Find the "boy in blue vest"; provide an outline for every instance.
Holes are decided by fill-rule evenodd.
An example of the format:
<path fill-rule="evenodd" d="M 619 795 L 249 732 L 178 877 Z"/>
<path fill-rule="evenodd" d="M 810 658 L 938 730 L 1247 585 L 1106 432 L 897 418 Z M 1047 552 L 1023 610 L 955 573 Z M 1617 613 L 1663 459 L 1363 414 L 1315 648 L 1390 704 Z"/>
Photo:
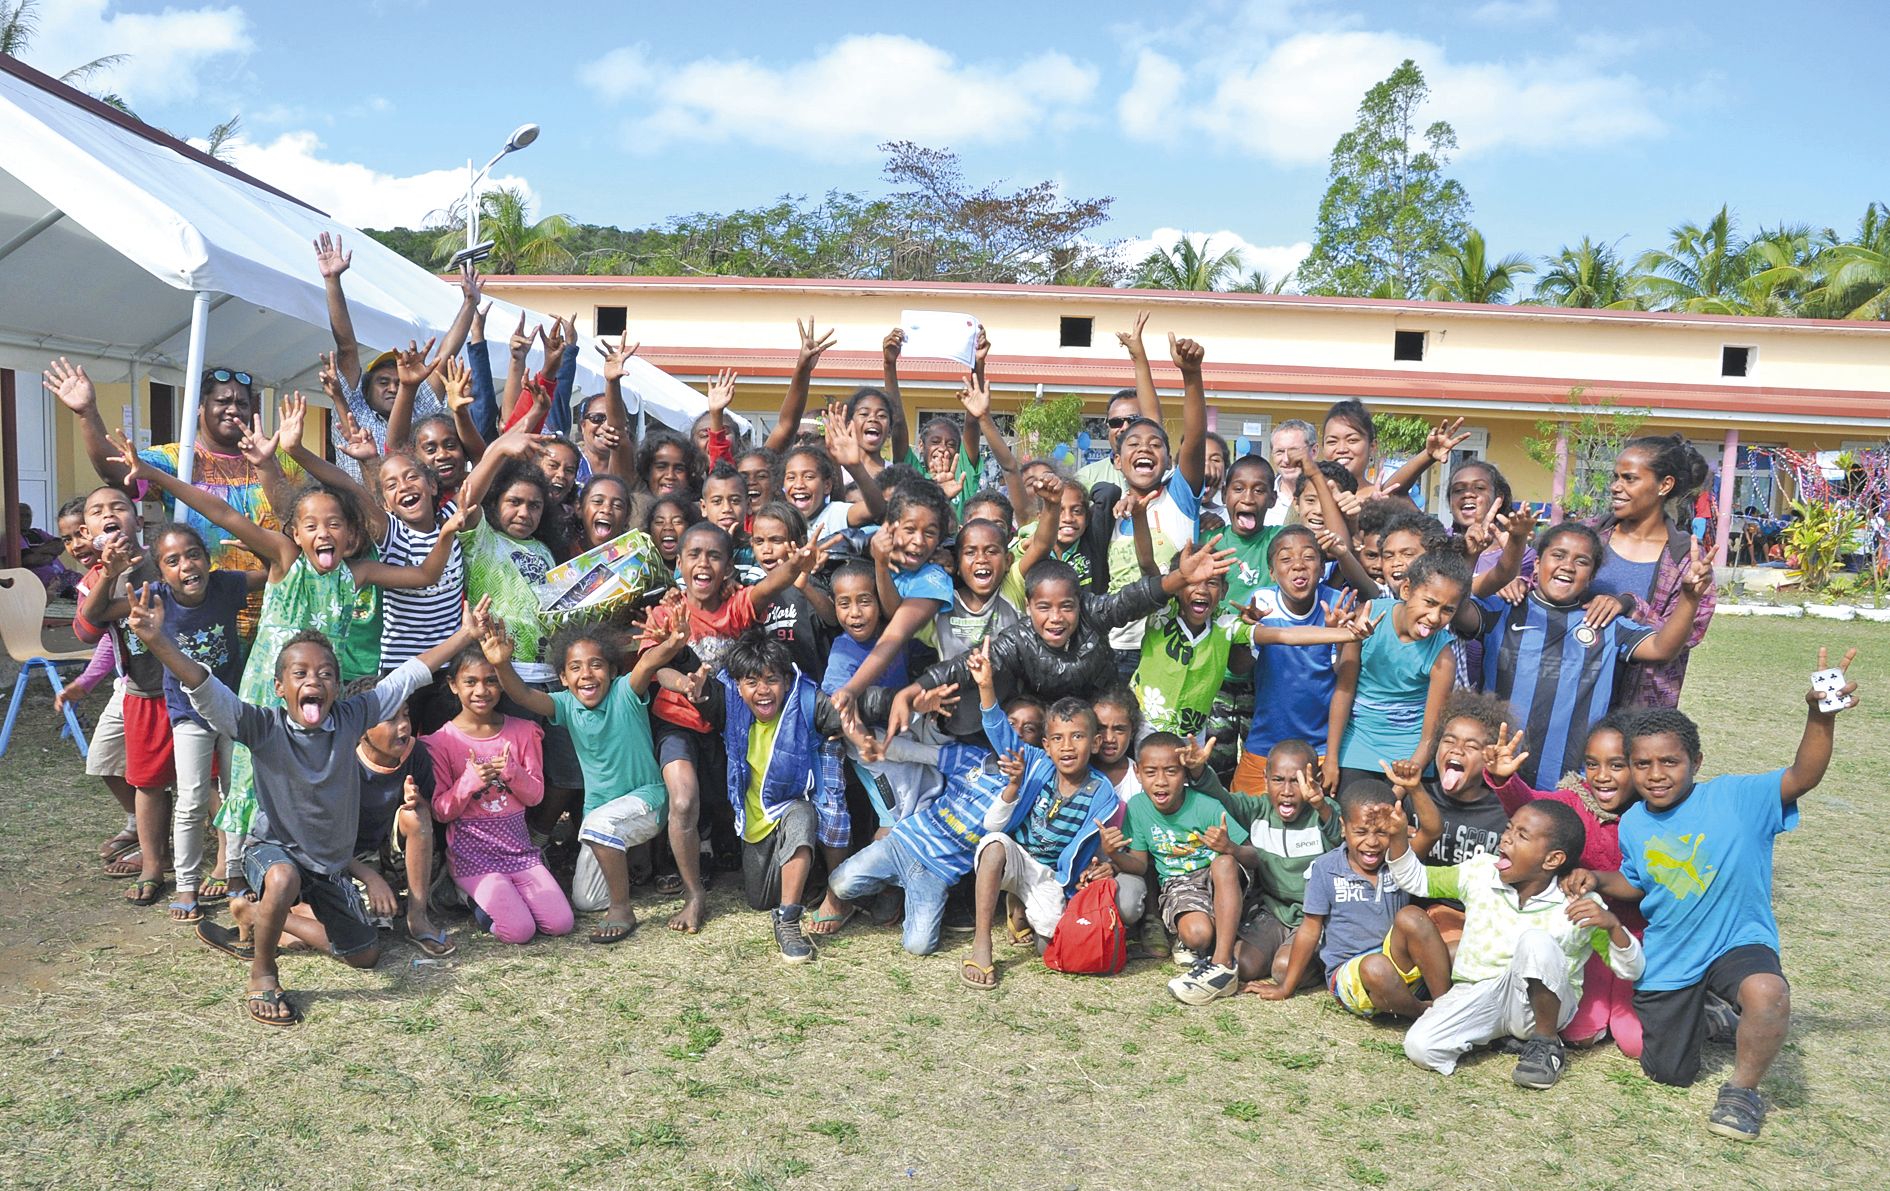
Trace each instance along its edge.
<path fill-rule="evenodd" d="M 697 707 L 707 722 L 721 734 L 726 753 L 727 791 L 741 845 L 744 895 L 752 909 L 771 911 L 774 936 L 783 961 L 804 964 L 817 954 L 802 929 L 802 899 L 818 846 L 830 872 L 840 868 L 852 832 L 839 753 L 822 745 L 843 732 L 842 717 L 816 683 L 798 670 L 785 643 L 753 628 L 743 634 L 723 657 L 722 670 L 704 685 Z M 882 714 L 891 692 L 875 688 L 861 702 L 862 712 Z"/>
<path fill-rule="evenodd" d="M 1756 1140 L 1766 1113 L 1757 1088 L 1784 1042 L 1790 1020 L 1790 989 L 1781 969 L 1772 885 L 1774 838 L 1798 825 L 1798 800 L 1821 783 L 1833 754 L 1835 715 L 1856 705 L 1856 682 L 1843 679 L 1837 691 L 1808 690 L 1808 720 L 1791 765 L 1768 773 L 1697 779 L 1702 752 L 1697 726 L 1675 709 L 1648 709 L 1633 716 L 1627 731 L 1628 759 L 1641 800 L 1620 818 L 1621 871 L 1571 874 L 1570 895 L 1598 889 L 1605 897 L 1638 903 L 1646 918 L 1646 966 L 1632 998 L 1644 1031 L 1642 1071 L 1656 1082 L 1689 1087 L 1698 1076 L 1708 1028 L 1708 995 L 1730 1002 L 1738 1009 L 1734 1068 L 1708 1116 L 1708 1130 L 1738 1140 Z M 1820 647 L 1817 669 L 1826 672 L 1828 652 Z M 1856 654 L 1848 650 L 1838 669 L 1846 671 Z"/>
<path fill-rule="evenodd" d="M 1001 753 L 1009 780 L 1001 796 L 986 808 L 975 856 L 975 933 L 971 955 L 961 963 L 960 980 L 978 991 L 994 989 L 999 983 L 992 957 L 992 930 L 1000 893 L 1009 893 L 1023 904 L 1035 944 L 1046 947 L 1070 895 L 1094 875 L 1101 823 L 1113 814 L 1119 802 L 1110 780 L 1090 766 L 1098 720 L 1088 704 L 1074 698 L 1059 699 L 1047 712 L 1041 748 L 1024 741 L 999 705 L 985 642 L 967 654 L 967 667 L 978 685 L 983 726 L 990 742 Z"/>

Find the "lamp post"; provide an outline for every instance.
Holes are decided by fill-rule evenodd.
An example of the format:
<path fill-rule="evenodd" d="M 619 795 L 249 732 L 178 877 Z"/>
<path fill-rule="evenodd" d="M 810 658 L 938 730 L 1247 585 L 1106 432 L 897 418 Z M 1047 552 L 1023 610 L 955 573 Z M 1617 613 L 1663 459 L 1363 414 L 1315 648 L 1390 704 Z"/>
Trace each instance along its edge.
<path fill-rule="evenodd" d="M 474 172 L 472 158 L 467 161 L 468 179 L 466 197 L 467 246 L 453 257 L 452 267 L 457 268 L 462 262 L 480 260 L 488 255 L 492 245 L 479 243 L 477 235 L 478 213 L 477 185 L 504 156 L 530 146 L 540 135 L 540 127 L 532 122 L 520 126 L 512 133 L 503 147 L 481 168 Z"/>

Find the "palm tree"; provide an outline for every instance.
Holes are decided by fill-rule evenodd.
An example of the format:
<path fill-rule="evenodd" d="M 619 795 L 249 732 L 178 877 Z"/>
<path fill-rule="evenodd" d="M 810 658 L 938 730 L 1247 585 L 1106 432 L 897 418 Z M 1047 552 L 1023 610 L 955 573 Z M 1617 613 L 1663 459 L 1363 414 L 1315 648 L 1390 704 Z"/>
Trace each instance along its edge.
<path fill-rule="evenodd" d="M 1883 321 L 1890 318 L 1890 205 L 1874 201 L 1867 208 L 1855 236 L 1850 240 L 1827 248 L 1820 261 L 1824 274 L 1824 284 L 1817 293 L 1822 307 L 1835 317 Z"/>
<path fill-rule="evenodd" d="M 1828 244 L 1821 243 L 1808 225 L 1782 225 L 1770 230 L 1763 229 L 1743 245 L 1741 252 L 1748 275 L 1739 287 L 1745 314 L 1792 318 L 1806 312 L 1807 298 L 1813 292 L 1819 273 L 1821 257 Z"/>
<path fill-rule="evenodd" d="M 1535 284 L 1531 301 L 1537 304 L 1576 308 L 1635 309 L 1640 305 L 1635 295 L 1638 280 L 1623 266 L 1614 244 L 1597 244 L 1587 236 L 1573 247 L 1565 246 L 1553 257 L 1544 258 L 1544 268 Z"/>
<path fill-rule="evenodd" d="M 1240 273 L 1242 261 L 1238 247 L 1218 253 L 1211 252 L 1211 238 L 1203 238 L 1198 244 L 1193 237 L 1183 236 L 1168 250 L 1154 249 L 1139 263 L 1134 285 L 1141 288 L 1187 291 L 1209 291 L 1221 288 L 1222 283 Z"/>
<path fill-rule="evenodd" d="M 1492 304 L 1504 302 L 1514 288 L 1517 276 L 1534 273 L 1534 267 L 1522 253 L 1512 254 L 1494 262 L 1489 261 L 1486 243 L 1480 231 L 1470 229 L 1461 244 L 1447 247 L 1432 256 L 1426 264 L 1427 281 L 1426 297 L 1434 301 Z"/>
<path fill-rule="evenodd" d="M 1653 309 L 1699 313 L 1739 314 L 1748 312 L 1741 286 L 1751 275 L 1750 263 L 1737 236 L 1735 221 L 1724 205 L 1703 227 L 1689 222 L 1671 229 L 1672 240 L 1668 248 L 1648 250 L 1638 261 L 1637 270 L 1642 273 L 1641 288 Z"/>
<path fill-rule="evenodd" d="M 502 274 L 552 273 L 570 267 L 573 257 L 570 247 L 576 228 L 569 216 L 561 214 L 547 215 L 534 222 L 530 218 L 529 203 L 523 191 L 515 187 L 500 187 L 480 194 L 478 235 L 494 245 L 486 262 L 487 271 Z M 465 246 L 465 227 L 463 214 L 441 231 L 435 243 L 436 258 L 444 262 Z"/>
<path fill-rule="evenodd" d="M 1264 268 L 1255 268 L 1249 272 L 1247 276 L 1231 288 L 1236 292 L 1278 295 L 1285 293 L 1296 275 L 1294 270 L 1288 270 L 1276 279 Z"/>
<path fill-rule="evenodd" d="M 0 54 L 23 59 L 30 44 L 39 27 L 39 0 L 0 0 Z M 77 87 L 96 74 L 128 59 L 128 55 L 120 53 L 104 55 L 72 68 L 59 76 L 59 81 Z M 93 97 L 129 115 L 136 115 L 121 97 L 111 92 L 93 93 Z"/>
<path fill-rule="evenodd" d="M 241 115 L 237 114 L 213 127 L 207 137 L 207 143 L 204 151 L 213 158 L 227 164 L 231 161 L 231 145 L 242 136 Z"/>

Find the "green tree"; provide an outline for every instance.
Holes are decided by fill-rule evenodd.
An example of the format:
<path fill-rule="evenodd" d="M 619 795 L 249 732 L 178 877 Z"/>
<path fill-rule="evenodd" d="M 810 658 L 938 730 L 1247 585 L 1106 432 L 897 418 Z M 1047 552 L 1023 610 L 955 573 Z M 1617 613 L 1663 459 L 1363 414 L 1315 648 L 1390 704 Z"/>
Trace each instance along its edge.
<path fill-rule="evenodd" d="M 1672 229 L 1670 245 L 1643 253 L 1636 268 L 1642 273 L 1641 288 L 1653 309 L 1692 313 L 1737 314 L 1747 313 L 1746 297 L 1741 288 L 1750 276 L 1749 263 L 1737 234 L 1736 223 L 1728 208 L 1724 206 L 1703 225 L 1684 223 Z"/>
<path fill-rule="evenodd" d="M 1025 403 L 1016 415 L 1014 425 L 1021 457 L 1048 459 L 1058 445 L 1074 443 L 1083 425 L 1083 398 L 1080 394 L 1067 393 L 1058 397 Z"/>
<path fill-rule="evenodd" d="M 1648 411 L 1622 408 L 1606 395 L 1590 399 L 1582 386 L 1571 388 L 1563 401 L 1567 411 L 1537 422 L 1534 434 L 1522 440 L 1525 453 L 1540 466 L 1553 471 L 1557 463 L 1559 440 L 1566 434 L 1566 485 L 1562 502 L 1566 515 L 1572 518 L 1594 517 L 1604 511 L 1615 459 L 1645 421 Z"/>
<path fill-rule="evenodd" d="M 1428 281 L 1424 267 L 1429 258 L 1466 238 L 1470 203 L 1462 185 L 1442 173 L 1457 142 L 1453 128 L 1442 120 L 1419 129 L 1418 114 L 1429 94 L 1421 70 L 1407 59 L 1387 79 L 1368 90 L 1359 108 L 1357 126 L 1340 137 L 1331 154 L 1328 189 L 1321 201 L 1313 250 L 1298 271 L 1304 293 L 1420 297 Z"/>
<path fill-rule="evenodd" d="M 1856 233 L 1850 240 L 1832 245 L 1822 256 L 1823 276 L 1819 296 L 1821 307 L 1831 316 L 1853 319 L 1890 320 L 1890 205 L 1874 201 L 1867 206 Z"/>
<path fill-rule="evenodd" d="M 1169 249 L 1155 248 L 1138 263 L 1134 284 L 1140 288 L 1200 292 L 1217 290 L 1242 271 L 1243 261 L 1239 248 L 1231 247 L 1221 252 L 1213 252 L 1210 238 L 1197 239 L 1184 235 Z"/>
<path fill-rule="evenodd" d="M 1535 272 L 1534 265 L 1520 252 L 1491 262 L 1482 233 L 1472 227 L 1460 243 L 1446 246 L 1427 261 L 1426 270 L 1429 282 L 1424 295 L 1431 300 L 1483 304 L 1505 303 L 1514 289 L 1517 277 Z"/>
<path fill-rule="evenodd" d="M 530 217 L 529 203 L 523 191 L 514 187 L 501 187 L 479 194 L 478 236 L 493 243 L 492 251 L 483 264 L 486 271 L 501 274 L 558 272 L 572 265 L 570 246 L 575 224 L 563 214 L 548 215 L 534 221 Z M 434 261 L 443 262 L 465 247 L 466 233 L 463 210 L 454 224 L 435 232 Z"/>
<path fill-rule="evenodd" d="M 1639 308 L 1637 276 L 1622 262 L 1613 244 L 1598 244 L 1584 236 L 1576 246 L 1563 246 L 1555 256 L 1545 258 L 1533 290 L 1532 301 L 1539 304 L 1566 307 L 1611 309 L 1635 309 Z"/>
<path fill-rule="evenodd" d="M 1289 270 L 1276 278 L 1263 268 L 1254 268 L 1241 281 L 1232 287 L 1234 292 L 1280 295 L 1287 292 L 1297 277 L 1295 270 Z"/>

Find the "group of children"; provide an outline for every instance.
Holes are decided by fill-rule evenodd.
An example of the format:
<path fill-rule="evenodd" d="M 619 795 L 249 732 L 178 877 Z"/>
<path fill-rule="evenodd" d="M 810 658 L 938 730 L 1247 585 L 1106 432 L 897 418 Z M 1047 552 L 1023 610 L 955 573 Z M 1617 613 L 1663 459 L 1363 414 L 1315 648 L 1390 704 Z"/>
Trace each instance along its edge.
<path fill-rule="evenodd" d="M 1649 477 L 1657 504 L 1685 498 L 1688 464 L 1670 440 L 1636 440 L 1622 456 L 1614 520 L 1536 527 L 1488 463 L 1455 469 L 1447 519 L 1420 513 L 1407 493 L 1462 440 L 1448 424 L 1395 473 L 1374 471 L 1372 416 L 1354 401 L 1332 407 L 1321 441 L 1235 458 L 1207 426 L 1201 345 L 1169 336 L 1183 391 L 1180 441 L 1172 446 L 1138 323 L 1123 335 L 1138 382 L 1109 403 L 1110 457 L 1084 481 L 1045 460 L 1017 460 L 991 420 L 982 338 L 957 419 L 931 418 L 910 446 L 898 385 L 899 333 L 884 340 L 885 378 L 801 430 L 815 364 L 834 339 L 807 325 L 781 419 L 765 443 L 743 447 L 726 415 L 735 377 L 717 377 L 694 432 L 633 439 L 620 391 L 628 343 L 603 344 L 605 392 L 574 400 L 576 329 L 559 323 L 533 376 L 521 327 L 502 391 L 486 370 L 476 282 L 441 355 L 415 344 L 362 365 L 346 326 L 340 243 L 321 243 L 339 350 L 324 376 L 336 411 L 336 461 L 306 447 L 301 396 L 283 398 L 273 434 L 251 410 L 235 433 L 267 504 L 243 509 L 116 436 L 95 453 L 107 482 L 62 511 L 61 536 L 85 574 L 77 626 L 113 657 L 66 691 L 117 674 L 87 762 L 132 810 L 104 854 L 144 905 L 176 874 L 169 915 L 249 967 L 249 1014 L 276 1027 L 301 1018 L 276 972 L 282 947 L 310 947 L 371 967 L 398 913 L 416 947 L 440 957 L 458 946 L 441 922 L 456 902 L 506 944 L 571 933 L 578 913 L 598 915 L 587 940 L 615 945 L 636 931 L 639 887 L 682 899 L 668 926 L 699 931 L 719 873 L 768 918 L 781 959 L 800 964 L 858 915 L 900 926 L 907 951 L 930 954 L 955 916 L 972 930 L 957 979 L 981 992 L 1000 983 L 995 934 L 1039 951 L 1094 924 L 1069 905 L 1094 883 L 1143 952 L 1173 955 L 1172 995 L 1195 1006 L 1243 991 L 1278 1000 L 1320 986 L 1357 1015 L 1407 1017 L 1409 1057 L 1444 1074 L 1476 1047 L 1513 1043 L 1519 1085 L 1550 1087 L 1570 1046 L 1613 1040 L 1656 1080 L 1691 1083 L 1707 1037 L 1736 1037 L 1738 1062 L 1710 1117 L 1717 1132 L 1756 1137 L 1763 1111 L 1754 1090 L 1783 1037 L 1788 1002 L 1770 901 L 1770 846 L 1829 762 L 1835 705 L 1815 691 L 1803 745 L 1785 771 L 1697 782 L 1699 734 L 1635 668 L 1681 664 L 1710 614 L 1712 577 L 1695 544 L 1646 565 L 1610 547 Z M 669 573 L 635 612 L 558 625 L 533 589 L 555 563 L 640 527 Z M 91 383 L 60 360 L 46 383 L 84 417 Z M 150 492 L 183 519 L 145 527 L 135 497 Z M 207 914 L 227 899 L 233 928 Z"/>

